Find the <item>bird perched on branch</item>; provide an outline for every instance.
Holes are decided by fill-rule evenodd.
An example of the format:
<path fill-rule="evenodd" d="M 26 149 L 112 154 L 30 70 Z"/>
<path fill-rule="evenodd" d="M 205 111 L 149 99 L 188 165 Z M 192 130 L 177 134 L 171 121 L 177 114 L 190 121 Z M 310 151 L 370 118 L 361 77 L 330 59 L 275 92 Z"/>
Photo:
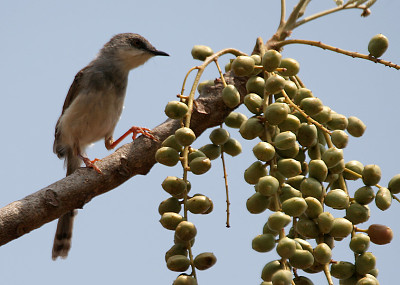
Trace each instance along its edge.
<path fill-rule="evenodd" d="M 154 56 L 168 56 L 168 54 L 155 48 L 143 37 L 137 34 L 129 33 L 116 34 L 99 52 L 95 59 L 78 72 L 69 90 L 63 106 L 61 115 L 58 120 L 55 129 L 55 138 L 53 148 L 58 157 L 64 159 L 67 170 L 67 177 L 80 167 L 82 162 L 101 174 L 101 170 L 94 164 L 96 160 L 92 161 L 85 155 L 85 148 L 96 141 L 104 138 L 107 150 L 113 149 L 123 138 L 132 133 L 133 140 L 139 132 L 150 138 L 155 139 L 148 128 L 133 127 L 129 130 L 119 139 L 114 141 L 113 136 L 114 130 L 122 112 L 128 80 L 128 75 L 131 70 L 141 65 Z M 59 218 L 52 251 L 53 261 L 58 257 L 66 258 L 71 245 L 72 229 L 76 209 L 65 214 Z"/>

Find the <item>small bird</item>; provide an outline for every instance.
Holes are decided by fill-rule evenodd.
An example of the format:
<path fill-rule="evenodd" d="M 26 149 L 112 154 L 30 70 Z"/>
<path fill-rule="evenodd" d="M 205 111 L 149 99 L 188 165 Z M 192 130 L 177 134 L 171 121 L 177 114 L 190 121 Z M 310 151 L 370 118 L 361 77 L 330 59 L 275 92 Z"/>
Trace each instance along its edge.
<path fill-rule="evenodd" d="M 114 141 L 113 136 L 114 130 L 122 112 L 128 80 L 128 75 L 131 70 L 141 65 L 154 56 L 168 56 L 168 54 L 155 48 L 143 37 L 138 34 L 130 33 L 124 33 L 113 36 L 103 47 L 95 58 L 85 67 L 77 73 L 65 99 L 61 114 L 56 124 L 53 151 L 60 158 L 64 158 L 68 176 L 80 167 L 83 160 L 86 167 L 90 167 L 101 173 L 100 169 L 95 165 L 95 160 L 90 162 L 85 153 L 86 146 L 104 138 L 107 150 L 113 149 L 127 134 L 133 133 L 133 140 L 139 132 L 155 140 L 155 138 L 147 128 L 133 127 L 129 130 L 119 139 Z M 52 258 L 54 261 L 57 257 L 66 258 L 71 245 L 73 221 L 76 210 L 64 214 L 59 218 L 52 251 Z"/>

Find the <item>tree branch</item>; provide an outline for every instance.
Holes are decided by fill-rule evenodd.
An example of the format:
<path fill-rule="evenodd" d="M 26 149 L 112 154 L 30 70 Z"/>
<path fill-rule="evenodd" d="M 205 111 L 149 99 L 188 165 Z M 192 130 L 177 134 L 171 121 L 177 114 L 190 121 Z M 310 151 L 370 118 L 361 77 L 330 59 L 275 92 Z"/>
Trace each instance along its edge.
<path fill-rule="evenodd" d="M 102 171 L 102 176 L 92 169 L 80 168 L 72 174 L 20 200 L 11 203 L 0 209 L 0 245 L 3 245 L 59 217 L 65 213 L 77 208 L 81 208 L 93 198 L 114 189 L 132 177 L 139 174 L 146 175 L 155 163 L 155 154 L 164 139 L 175 132 L 180 126 L 180 121 L 169 119 L 152 130 L 154 134 L 160 141 L 159 143 L 142 136 L 130 143 L 124 145 L 111 154 L 100 161 L 96 164 Z M 198 138 L 206 129 L 220 125 L 232 110 L 225 105 L 220 97 L 223 87 L 221 79 L 217 79 L 214 86 L 203 89 L 201 94 L 196 101 L 196 107 L 192 114 L 191 127 Z M 245 84 L 247 78 L 235 77 L 230 72 L 225 75 L 225 81 L 235 85 L 241 94 L 242 100 L 246 93 Z"/>

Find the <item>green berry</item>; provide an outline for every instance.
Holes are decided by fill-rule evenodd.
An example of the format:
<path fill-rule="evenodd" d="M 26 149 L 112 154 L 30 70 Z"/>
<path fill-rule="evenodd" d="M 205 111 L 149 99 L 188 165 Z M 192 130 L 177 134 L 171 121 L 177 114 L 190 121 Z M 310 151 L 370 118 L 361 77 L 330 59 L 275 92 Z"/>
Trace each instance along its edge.
<path fill-rule="evenodd" d="M 197 269 L 201 270 L 205 270 L 211 267 L 216 263 L 217 259 L 213 253 L 209 252 L 205 252 L 198 255 L 194 258 L 194 264 Z"/>
<path fill-rule="evenodd" d="M 258 76 L 251 76 L 246 83 L 246 89 L 248 93 L 255 93 L 260 96 L 263 97 L 264 95 L 264 89 L 265 81 L 262 77 Z"/>
<path fill-rule="evenodd" d="M 283 103 L 273 103 L 269 105 L 268 105 L 266 109 L 265 110 L 265 117 L 269 124 L 272 125 L 277 125 L 281 123 L 286 120 L 287 117 L 290 110 L 289 106 L 287 104 Z"/>
<path fill-rule="evenodd" d="M 255 237 L 252 241 L 252 247 L 255 251 L 260 252 L 266 252 L 270 251 L 275 248 L 275 236 L 271 234 L 263 234 Z"/>
<path fill-rule="evenodd" d="M 347 129 L 348 133 L 354 137 L 361 137 L 364 133 L 366 129 L 366 125 L 359 119 L 357 117 L 351 116 L 353 117 L 348 117 L 348 122 Z"/>
<path fill-rule="evenodd" d="M 262 134 L 264 130 L 264 126 L 261 121 L 257 118 L 250 118 L 241 124 L 239 131 L 241 135 L 244 139 L 251 140 L 257 137 Z"/>
<path fill-rule="evenodd" d="M 223 145 L 223 152 L 224 152 L 232 156 L 236 156 L 242 152 L 242 147 L 239 141 L 233 138 L 229 138 L 227 142 Z"/>
<path fill-rule="evenodd" d="M 274 94 L 280 92 L 283 88 L 284 90 L 286 80 L 281 76 L 277 75 L 271 75 L 265 82 L 265 90 L 270 94 Z"/>
<path fill-rule="evenodd" d="M 269 198 L 263 195 L 258 192 L 255 192 L 251 197 L 247 199 L 246 203 L 246 207 L 249 212 L 253 214 L 258 214 L 264 212 L 267 208 L 269 204 Z"/>
<path fill-rule="evenodd" d="M 222 99 L 225 104 L 230 108 L 233 108 L 239 105 L 240 101 L 240 95 L 238 91 L 234 85 L 229 84 L 223 89 L 222 94 Z"/>
<path fill-rule="evenodd" d="M 334 209 L 340 210 L 343 209 L 347 209 L 349 206 L 349 197 L 347 193 L 341 189 L 334 189 L 330 191 L 329 191 L 326 196 L 324 200 L 324 203 L 328 206 Z"/>
<path fill-rule="evenodd" d="M 217 159 L 221 154 L 221 146 L 216 145 L 212 144 L 207 144 L 203 146 L 198 150 L 202 152 L 211 160 Z"/>
<path fill-rule="evenodd" d="M 174 149 L 178 152 L 181 152 L 183 148 L 182 147 L 177 141 L 175 137 L 175 135 L 171 135 L 165 139 L 162 143 L 161 146 L 164 147 L 170 147 Z"/>
<path fill-rule="evenodd" d="M 167 262 L 167 266 L 169 270 L 178 272 L 182 272 L 186 271 L 189 267 L 190 265 L 190 261 L 186 256 L 180 255 L 175 255 L 168 258 Z"/>
<path fill-rule="evenodd" d="M 180 215 L 176 213 L 170 212 L 165 212 L 161 217 L 160 222 L 164 228 L 171 230 L 175 230 L 179 223 L 183 221 L 183 217 Z"/>
<path fill-rule="evenodd" d="M 260 178 L 267 175 L 267 171 L 266 167 L 262 162 L 258 161 L 256 161 L 247 168 L 244 173 L 244 178 L 247 183 L 252 184 L 256 184 Z"/>
<path fill-rule="evenodd" d="M 300 69 L 300 65 L 299 64 L 295 59 L 289 58 L 285 58 L 281 60 L 280 67 L 282 68 L 286 68 L 286 71 L 282 71 L 279 73 L 283 76 L 294 76 L 298 73 Z"/>
<path fill-rule="evenodd" d="M 193 174 L 200 175 L 206 173 L 211 167 L 211 162 L 209 158 L 207 157 L 198 157 L 194 159 L 189 163 L 190 170 Z"/>
<path fill-rule="evenodd" d="M 214 53 L 212 49 L 210 47 L 202 45 L 196 45 L 192 48 L 191 53 L 193 58 L 196 59 L 203 61 L 209 56 L 213 54 Z"/>
<path fill-rule="evenodd" d="M 247 120 L 246 114 L 245 116 L 244 114 L 237 112 L 232 112 L 225 118 L 224 122 L 228 127 L 235 128 L 240 128 L 241 124 L 245 121 Z"/>
<path fill-rule="evenodd" d="M 211 132 L 209 137 L 211 141 L 214 145 L 222 145 L 226 143 L 230 136 L 229 132 L 226 130 L 222 128 L 216 128 Z"/>
<path fill-rule="evenodd" d="M 169 166 L 173 166 L 177 164 L 179 162 L 180 158 L 178 151 L 171 147 L 162 147 L 158 149 L 155 155 L 155 157 L 156 161 L 164 165 Z"/>
<path fill-rule="evenodd" d="M 196 136 L 193 131 L 193 130 L 187 127 L 182 127 L 175 131 L 175 137 L 178 143 L 183 146 L 187 146 L 192 144 L 196 138 Z"/>
<path fill-rule="evenodd" d="M 280 66 L 282 57 L 280 53 L 278 51 L 274 50 L 267 50 L 263 56 L 262 60 L 262 64 L 265 70 L 269 72 L 271 72 L 273 71 Z"/>
<path fill-rule="evenodd" d="M 311 253 L 307 250 L 296 250 L 292 257 L 288 259 L 290 263 L 293 267 L 301 269 L 306 269 L 312 266 L 314 262 L 314 258 L 312 253 Z"/>
<path fill-rule="evenodd" d="M 387 37 L 381 34 L 378 34 L 371 38 L 371 39 L 368 45 L 368 50 L 371 56 L 378 58 L 382 56 L 385 52 L 387 49 L 389 45 L 389 41 L 388 41 Z"/>
<path fill-rule="evenodd" d="M 260 96 L 255 93 L 248 93 L 244 98 L 244 103 L 247 108 L 251 113 L 256 114 L 261 114 L 262 110 L 262 106 L 263 100 Z"/>
<path fill-rule="evenodd" d="M 266 142 L 259 142 L 258 144 L 253 147 L 253 153 L 257 159 L 267 162 L 274 158 L 275 154 L 275 148 L 270 144 Z"/>
<path fill-rule="evenodd" d="M 255 61 L 249 56 L 239 56 L 231 63 L 231 68 L 236 75 L 239 76 L 247 76 L 251 75 L 254 70 L 255 65 Z"/>
<path fill-rule="evenodd" d="M 381 178 L 381 170 L 379 166 L 377 165 L 366 165 L 363 170 L 361 174 L 362 174 L 362 179 L 364 184 L 368 186 L 372 186 L 378 184 Z"/>

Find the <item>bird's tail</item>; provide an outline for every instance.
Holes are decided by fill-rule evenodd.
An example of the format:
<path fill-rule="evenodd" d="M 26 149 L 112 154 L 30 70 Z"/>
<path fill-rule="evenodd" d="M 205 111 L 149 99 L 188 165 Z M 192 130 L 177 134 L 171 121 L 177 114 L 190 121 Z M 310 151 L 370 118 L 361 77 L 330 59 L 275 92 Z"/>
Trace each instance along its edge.
<path fill-rule="evenodd" d="M 71 246 L 71 241 L 73 228 L 73 224 L 74 218 L 78 211 L 74 210 L 65 214 L 59 218 L 55 235 L 53 244 L 52 255 L 52 259 L 56 261 L 57 257 L 66 258 L 68 255 L 69 250 Z M 67 170 L 67 176 L 71 174 L 80 167 L 81 163 L 81 159 L 73 154 L 72 150 L 67 152 L 65 161 Z"/>

